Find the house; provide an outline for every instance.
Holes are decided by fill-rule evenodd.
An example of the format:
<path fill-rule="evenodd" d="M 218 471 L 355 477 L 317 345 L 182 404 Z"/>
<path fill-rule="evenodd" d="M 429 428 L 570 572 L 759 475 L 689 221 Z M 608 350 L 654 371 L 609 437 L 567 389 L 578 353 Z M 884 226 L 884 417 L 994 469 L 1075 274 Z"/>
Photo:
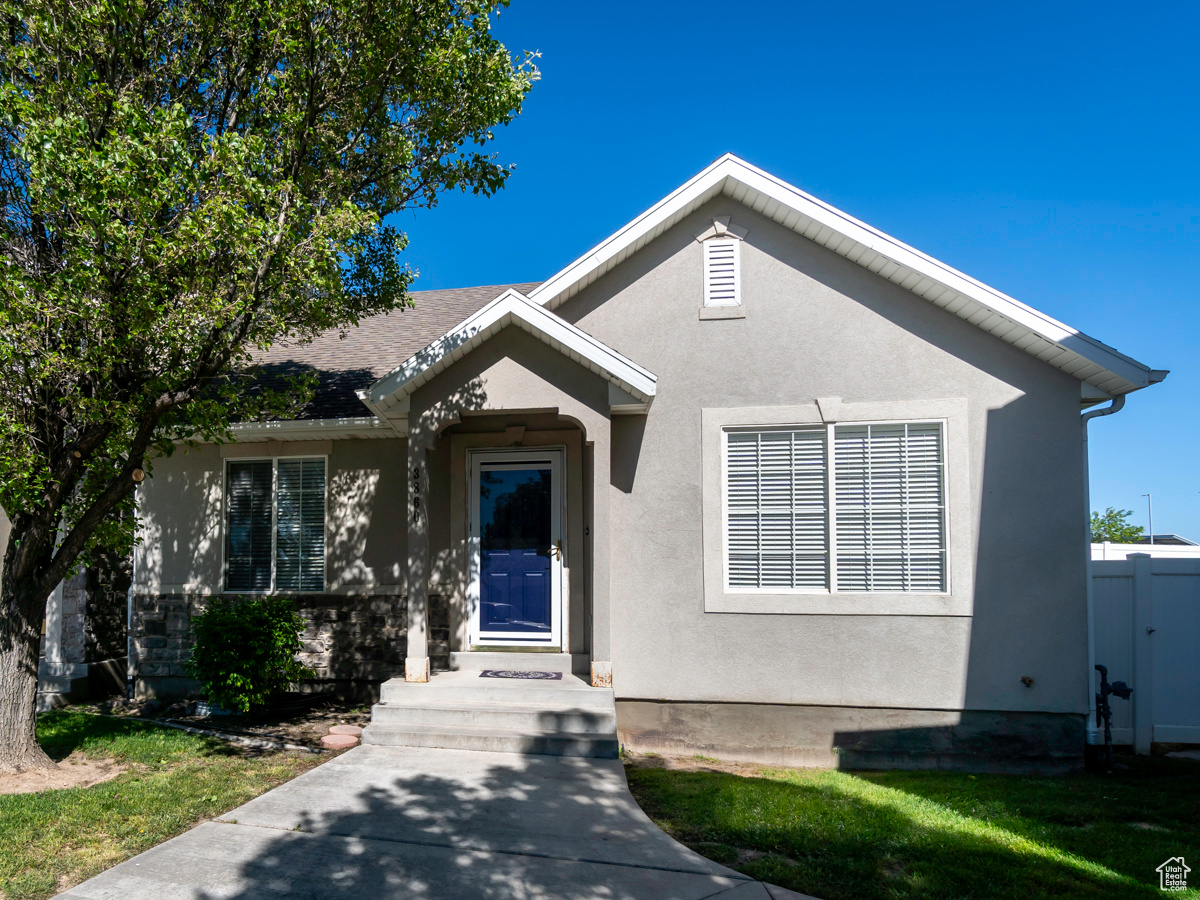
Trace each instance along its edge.
<path fill-rule="evenodd" d="M 145 523 L 130 600 L 140 695 L 184 693 L 189 618 L 213 594 L 292 593 L 307 622 L 304 659 L 327 684 L 425 683 L 441 669 L 556 669 L 613 690 L 619 737 L 629 749 L 694 752 L 790 764 L 1069 768 L 1081 760 L 1089 698 L 1085 458 L 1080 411 L 1159 382 L 1165 375 L 931 258 L 729 154 L 544 282 L 416 293 L 416 309 L 368 319 L 346 336 L 272 349 L 263 362 L 279 371 L 317 371 L 321 388 L 301 419 L 239 425 L 236 443 L 187 449 L 156 463 L 138 498 Z"/>
<path fill-rule="evenodd" d="M 1195 542 L 1174 533 L 1157 533 L 1153 535 L 1145 535 L 1137 539 L 1134 543 L 1138 544 L 1159 546 L 1160 545 L 1190 547 L 1195 547 L 1200 546 Z"/>
<path fill-rule="evenodd" d="M 42 711 L 98 696 L 120 692 L 126 681 L 126 624 L 125 608 L 130 585 L 128 555 L 97 551 L 90 566 L 60 583 L 47 600 L 39 648 L 37 710 Z M 0 572 L 11 531 L 11 522 L 4 509 L 0 507 Z"/>

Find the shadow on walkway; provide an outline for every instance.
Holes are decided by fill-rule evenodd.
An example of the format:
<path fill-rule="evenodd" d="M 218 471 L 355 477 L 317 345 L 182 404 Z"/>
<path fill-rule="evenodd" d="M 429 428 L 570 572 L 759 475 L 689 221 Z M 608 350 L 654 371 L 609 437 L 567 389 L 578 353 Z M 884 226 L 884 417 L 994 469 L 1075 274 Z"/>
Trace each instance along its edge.
<path fill-rule="evenodd" d="M 720 896 L 728 900 L 799 896 L 766 887 L 694 853 L 659 831 L 631 799 L 619 761 L 409 748 L 361 747 L 82 885 L 63 896 L 72 899 L 177 897 L 195 900 L 248 900 L 262 898 L 577 898 L 691 900 Z"/>

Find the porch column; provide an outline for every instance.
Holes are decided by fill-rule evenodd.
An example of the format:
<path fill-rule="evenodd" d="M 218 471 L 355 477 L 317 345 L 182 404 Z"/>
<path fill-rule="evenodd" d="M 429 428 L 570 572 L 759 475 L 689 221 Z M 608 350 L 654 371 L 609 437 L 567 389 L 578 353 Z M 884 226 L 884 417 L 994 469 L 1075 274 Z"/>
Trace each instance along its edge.
<path fill-rule="evenodd" d="M 408 564 L 407 587 L 407 646 L 405 664 L 405 680 L 409 682 L 427 682 L 429 678 L 428 633 L 428 528 L 426 440 L 419 430 L 410 431 L 407 442 L 407 480 L 408 508 L 404 511 L 407 522 L 407 546 Z"/>
<path fill-rule="evenodd" d="M 591 684 L 598 687 L 611 687 L 613 683 L 611 632 L 610 549 L 611 434 L 607 422 L 604 427 L 592 430 L 596 437 L 593 444 L 592 564 L 592 613 Z"/>

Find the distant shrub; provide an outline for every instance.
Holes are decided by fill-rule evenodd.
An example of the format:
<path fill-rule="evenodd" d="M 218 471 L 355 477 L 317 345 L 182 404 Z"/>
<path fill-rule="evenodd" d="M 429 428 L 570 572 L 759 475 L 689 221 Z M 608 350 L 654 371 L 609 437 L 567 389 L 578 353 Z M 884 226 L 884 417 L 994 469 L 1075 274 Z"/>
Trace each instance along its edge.
<path fill-rule="evenodd" d="M 200 682 L 208 701 L 230 710 L 244 713 L 264 709 L 273 698 L 311 672 L 295 658 L 302 648 L 299 633 L 305 625 L 288 597 L 268 596 L 255 598 L 214 598 L 207 610 L 192 619 L 193 649 L 186 671 Z"/>

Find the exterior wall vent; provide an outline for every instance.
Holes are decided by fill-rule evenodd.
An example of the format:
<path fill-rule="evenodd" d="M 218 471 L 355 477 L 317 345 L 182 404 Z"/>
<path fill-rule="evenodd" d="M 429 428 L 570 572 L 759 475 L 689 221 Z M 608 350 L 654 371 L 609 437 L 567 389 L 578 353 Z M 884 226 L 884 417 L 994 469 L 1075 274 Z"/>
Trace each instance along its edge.
<path fill-rule="evenodd" d="M 740 264 L 739 240 L 731 238 L 713 238 L 703 242 L 704 258 L 704 307 L 731 307 L 741 305 Z"/>

